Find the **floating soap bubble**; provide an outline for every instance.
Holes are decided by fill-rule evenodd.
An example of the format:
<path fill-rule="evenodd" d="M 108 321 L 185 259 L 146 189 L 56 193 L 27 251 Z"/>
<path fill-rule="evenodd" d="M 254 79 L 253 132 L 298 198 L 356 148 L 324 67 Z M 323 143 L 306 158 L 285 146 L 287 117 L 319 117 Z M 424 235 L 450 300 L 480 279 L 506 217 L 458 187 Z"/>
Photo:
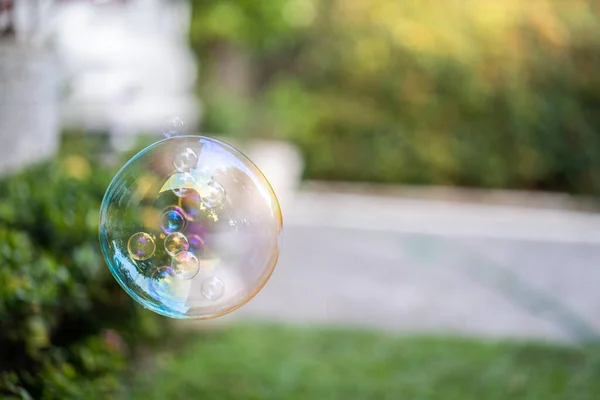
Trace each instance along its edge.
<path fill-rule="evenodd" d="M 108 188 L 101 206 L 100 221 L 100 239 L 102 251 L 111 272 L 126 292 L 145 307 L 160 314 L 176 318 L 214 318 L 232 311 L 251 299 L 267 281 L 277 262 L 282 225 L 279 205 L 271 187 L 256 166 L 236 149 L 215 139 L 197 136 L 175 136 L 151 145 L 132 158 L 115 177 Z"/>
<path fill-rule="evenodd" d="M 168 138 L 175 136 L 182 135 L 185 127 L 185 123 L 180 117 L 176 116 L 169 116 L 164 119 L 161 125 L 161 129 L 164 136 Z"/>
<path fill-rule="evenodd" d="M 219 278 L 215 277 L 210 277 L 203 282 L 201 288 L 201 292 L 204 297 L 209 300 L 217 300 L 222 297 L 225 289 L 224 284 Z"/>

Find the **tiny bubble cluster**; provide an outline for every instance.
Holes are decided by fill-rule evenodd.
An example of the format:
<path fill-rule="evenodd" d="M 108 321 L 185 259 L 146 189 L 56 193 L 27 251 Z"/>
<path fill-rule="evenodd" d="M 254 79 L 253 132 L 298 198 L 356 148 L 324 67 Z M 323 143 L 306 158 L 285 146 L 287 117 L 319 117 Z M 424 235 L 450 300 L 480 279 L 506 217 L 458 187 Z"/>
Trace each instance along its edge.
<path fill-rule="evenodd" d="M 179 319 L 198 318 L 205 319 L 221 316 L 236 309 L 251 299 L 266 282 L 277 262 L 282 228 L 281 213 L 277 199 L 270 185 L 255 165 L 236 149 L 215 139 L 199 136 L 180 136 L 184 124 L 170 119 L 167 138 L 148 147 L 129 160 L 109 185 L 102 203 L 100 215 L 100 241 L 102 251 L 111 272 L 129 295 L 146 308 L 163 315 Z"/>

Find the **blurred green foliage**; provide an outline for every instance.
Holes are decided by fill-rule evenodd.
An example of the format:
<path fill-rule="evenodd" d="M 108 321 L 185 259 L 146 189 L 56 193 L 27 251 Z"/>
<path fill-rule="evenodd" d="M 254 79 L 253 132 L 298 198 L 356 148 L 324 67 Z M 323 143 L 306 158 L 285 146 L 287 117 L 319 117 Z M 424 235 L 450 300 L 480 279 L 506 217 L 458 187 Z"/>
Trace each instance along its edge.
<path fill-rule="evenodd" d="M 534 2 L 485 0 L 466 2 L 371 0 L 279 0 L 260 2 L 245 0 L 193 1 L 192 45 L 201 61 L 199 92 L 206 105 L 205 131 L 288 139 L 300 144 L 307 161 L 307 178 L 554 190 L 598 194 L 600 190 L 600 70 L 600 16 L 592 1 L 539 0 Z"/>
<path fill-rule="evenodd" d="M 0 180 L 0 398 L 51 399 L 114 398 L 121 390 L 120 374 L 124 372 L 138 345 L 148 344 L 161 335 L 164 328 L 156 317 L 134 305 L 110 275 L 99 250 L 98 239 L 98 213 L 101 199 L 114 171 L 98 162 L 91 151 L 85 151 L 86 141 L 75 136 L 67 140 L 62 153 L 56 160 L 26 170 Z"/>

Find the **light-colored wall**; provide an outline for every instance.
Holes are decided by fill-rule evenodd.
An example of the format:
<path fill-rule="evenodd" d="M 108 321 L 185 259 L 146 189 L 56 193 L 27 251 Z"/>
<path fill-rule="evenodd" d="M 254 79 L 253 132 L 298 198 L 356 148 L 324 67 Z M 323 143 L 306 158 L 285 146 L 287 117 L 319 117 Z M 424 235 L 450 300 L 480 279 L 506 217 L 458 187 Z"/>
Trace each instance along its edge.
<path fill-rule="evenodd" d="M 201 107 L 194 94 L 197 67 L 188 43 L 190 4 L 185 1 L 147 0 L 110 1 L 104 4 L 81 2 L 64 3 L 58 9 L 56 21 L 56 47 L 62 63 L 64 77 L 68 83 L 63 109 L 64 124 L 100 131 L 110 131 L 120 135 L 134 134 L 141 131 L 159 131 L 161 122 L 169 115 L 179 115 L 191 129 L 199 122 Z"/>
<path fill-rule="evenodd" d="M 191 12 L 189 1 L 180 0 L 76 1 L 70 2 L 20 0 L 15 3 L 14 18 L 15 37 L 0 38 L 0 173 L 14 170 L 51 156 L 56 150 L 61 128 L 82 128 L 89 132 L 110 132 L 113 136 L 112 143 L 131 143 L 130 137 L 138 133 L 160 133 L 160 127 L 166 116 L 177 115 L 184 120 L 189 131 L 193 132 L 201 117 L 201 106 L 194 93 L 197 67 L 188 43 Z M 5 24 L 7 15 L 1 15 L 0 25 Z"/>
<path fill-rule="evenodd" d="M 38 162 L 52 156 L 57 148 L 59 127 L 58 114 L 58 81 L 55 60 L 51 53 L 39 48 L 25 46 L 12 41 L 0 42 L 0 174 L 16 170 L 26 165 Z"/>

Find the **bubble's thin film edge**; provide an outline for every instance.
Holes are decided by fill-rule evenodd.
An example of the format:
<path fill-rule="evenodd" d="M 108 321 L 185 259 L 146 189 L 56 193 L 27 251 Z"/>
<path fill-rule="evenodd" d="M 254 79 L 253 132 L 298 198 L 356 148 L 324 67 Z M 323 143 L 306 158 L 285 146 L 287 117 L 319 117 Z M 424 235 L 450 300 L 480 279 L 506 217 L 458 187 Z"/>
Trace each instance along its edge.
<path fill-rule="evenodd" d="M 100 239 L 100 248 L 109 270 L 121 288 L 137 303 L 146 309 L 166 317 L 180 320 L 191 319 L 187 314 L 170 312 L 154 303 L 145 303 L 141 301 L 142 298 L 125 283 L 119 274 L 115 272 L 116 267 L 108 255 L 110 245 L 108 239 L 108 235 L 104 227 L 111 200 L 114 196 L 114 189 L 122 179 L 123 172 L 133 164 L 138 157 L 160 145 L 163 142 L 173 138 L 166 138 L 153 143 L 139 151 L 123 164 L 113 177 L 107 187 L 100 206 L 98 235 Z"/>

